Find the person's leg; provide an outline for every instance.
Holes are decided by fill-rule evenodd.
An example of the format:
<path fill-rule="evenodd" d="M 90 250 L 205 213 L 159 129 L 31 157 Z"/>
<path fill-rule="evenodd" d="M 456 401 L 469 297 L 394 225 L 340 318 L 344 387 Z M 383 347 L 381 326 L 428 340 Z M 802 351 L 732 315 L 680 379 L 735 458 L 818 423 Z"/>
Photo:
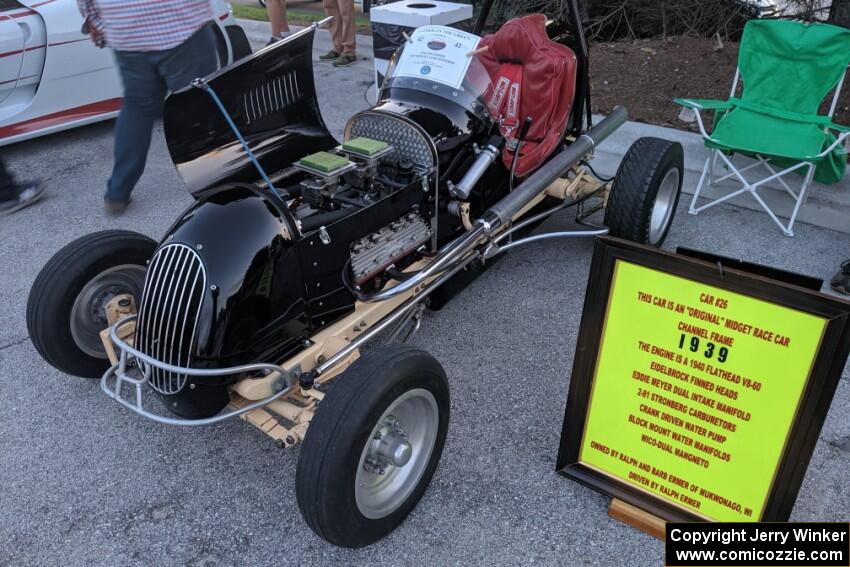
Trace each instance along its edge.
<path fill-rule="evenodd" d="M 287 15 L 285 0 L 268 0 L 266 5 L 267 13 L 271 26 L 271 38 L 270 43 L 279 38 L 289 34 L 290 32 Z"/>
<path fill-rule="evenodd" d="M 333 49 L 319 58 L 322 60 L 334 60 L 342 53 L 341 36 L 342 27 L 340 13 L 339 0 L 323 0 L 323 8 L 327 16 L 333 17 L 329 24 L 329 29 L 333 44 Z"/>
<path fill-rule="evenodd" d="M 337 0 L 340 14 L 339 19 L 338 43 L 340 48 L 339 52 L 340 54 L 333 62 L 334 67 L 344 67 L 356 63 L 356 30 L 354 0 Z"/>
<path fill-rule="evenodd" d="M 37 201 L 43 192 L 43 188 L 39 182 L 33 181 L 17 183 L 13 176 L 7 169 L 2 159 L 0 159 L 0 216 L 17 211 L 28 206 Z"/>
<path fill-rule="evenodd" d="M 6 201 L 15 197 L 16 184 L 13 175 L 8 171 L 2 158 L 0 158 L 0 201 Z"/>
<path fill-rule="evenodd" d="M 850 260 L 845 260 L 840 266 L 840 267 L 836 274 L 830 279 L 830 287 L 835 291 L 843 295 L 850 295 Z"/>
<path fill-rule="evenodd" d="M 354 0 L 338 0 L 340 15 L 341 26 L 340 35 L 340 53 L 354 55 L 356 52 L 356 34 L 355 11 Z"/>
<path fill-rule="evenodd" d="M 162 52 L 157 67 L 157 72 L 170 91 L 175 91 L 190 84 L 194 79 L 208 75 L 217 69 L 218 65 L 214 33 L 209 26 L 204 26 L 181 44 L 169 50 Z"/>
<path fill-rule="evenodd" d="M 157 74 L 150 53 L 114 51 L 122 80 L 124 94 L 120 111 L 115 128 L 114 155 L 114 167 L 108 183 L 105 198 L 108 212 L 121 213 L 129 201 L 132 190 L 143 173 L 151 139 L 152 129 L 155 120 L 161 113 L 166 90 L 165 84 Z"/>

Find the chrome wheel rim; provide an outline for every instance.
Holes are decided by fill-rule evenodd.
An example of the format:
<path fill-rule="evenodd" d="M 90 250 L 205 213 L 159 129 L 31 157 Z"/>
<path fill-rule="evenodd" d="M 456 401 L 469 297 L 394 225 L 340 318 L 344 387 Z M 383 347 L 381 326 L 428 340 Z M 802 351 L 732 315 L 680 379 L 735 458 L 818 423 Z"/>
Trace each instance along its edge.
<path fill-rule="evenodd" d="M 649 240 L 651 244 L 655 244 L 659 243 L 665 234 L 673 216 L 675 210 L 676 198 L 679 189 L 680 173 L 678 169 L 674 167 L 667 172 L 660 185 L 652 209 L 650 220 L 650 227 Z"/>
<path fill-rule="evenodd" d="M 355 478 L 355 498 L 360 513 L 368 519 L 379 519 L 390 515 L 404 503 L 422 479 L 435 445 L 439 428 L 439 409 L 435 398 L 431 392 L 421 387 L 407 392 L 393 401 L 383 413 L 372 430 L 361 453 Z"/>
<path fill-rule="evenodd" d="M 108 358 L 100 337 L 100 332 L 109 326 L 105 311 L 106 304 L 118 295 L 129 294 L 137 298 L 141 296 L 146 271 L 143 266 L 129 264 L 116 266 L 101 273 L 87 283 L 77 296 L 72 307 L 70 319 L 70 328 L 72 337 L 77 347 L 89 356 L 102 359 Z"/>

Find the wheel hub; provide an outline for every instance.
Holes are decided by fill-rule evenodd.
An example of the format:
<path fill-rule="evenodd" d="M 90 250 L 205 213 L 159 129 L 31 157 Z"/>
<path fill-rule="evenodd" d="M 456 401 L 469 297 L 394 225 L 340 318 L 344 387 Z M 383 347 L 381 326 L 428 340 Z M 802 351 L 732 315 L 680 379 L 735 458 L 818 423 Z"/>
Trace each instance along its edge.
<path fill-rule="evenodd" d="M 406 392 L 394 401 L 377 421 L 363 447 L 355 481 L 355 497 L 360 512 L 366 517 L 372 519 L 383 518 L 400 507 L 416 487 L 424 472 L 435 444 L 439 427 L 439 412 L 435 398 L 429 390 L 419 388 Z"/>
<path fill-rule="evenodd" d="M 385 419 L 383 424 L 374 436 L 367 456 L 364 462 L 364 469 L 374 474 L 385 475 L 388 466 L 403 467 L 410 461 L 413 451 L 412 447 L 407 438 L 407 434 L 401 426 L 397 418 L 391 415 Z"/>
<path fill-rule="evenodd" d="M 671 168 L 666 174 L 661 182 L 651 211 L 649 240 L 651 244 L 658 245 L 665 234 L 675 211 L 680 180 L 680 171 L 676 168 Z"/>
<path fill-rule="evenodd" d="M 144 282 L 145 267 L 127 264 L 118 266 L 105 270 L 90 280 L 80 292 L 72 307 L 70 322 L 70 330 L 75 343 L 84 353 L 97 358 L 107 358 L 100 337 L 100 332 L 108 326 L 105 308 L 108 302 L 118 295 L 127 294 L 140 298 Z"/>

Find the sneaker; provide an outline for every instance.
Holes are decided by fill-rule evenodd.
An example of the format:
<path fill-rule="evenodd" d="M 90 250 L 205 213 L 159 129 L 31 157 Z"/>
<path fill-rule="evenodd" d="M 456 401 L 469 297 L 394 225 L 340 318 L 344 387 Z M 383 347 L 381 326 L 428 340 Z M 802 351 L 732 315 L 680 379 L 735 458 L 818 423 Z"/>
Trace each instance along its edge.
<path fill-rule="evenodd" d="M 44 190 L 39 182 L 32 181 L 21 183 L 14 188 L 15 194 L 12 198 L 0 201 L 0 215 L 10 214 L 22 209 L 36 202 L 41 196 Z"/>
<path fill-rule="evenodd" d="M 104 208 L 106 215 L 112 217 L 116 216 L 120 216 L 124 214 L 129 206 L 131 201 L 129 199 L 125 201 L 116 201 L 104 199 Z"/>
<path fill-rule="evenodd" d="M 355 54 L 342 54 L 333 61 L 333 67 L 343 67 L 351 65 L 356 63 L 357 59 Z"/>
<path fill-rule="evenodd" d="M 832 278 L 830 282 L 830 287 L 837 292 L 844 295 L 850 295 L 850 260 L 842 262 L 840 269 Z"/>
<path fill-rule="evenodd" d="M 340 57 L 340 53 L 339 53 L 334 50 L 331 50 L 326 53 L 319 56 L 319 61 L 334 61 Z"/>
<path fill-rule="evenodd" d="M 280 41 L 291 35 L 291 32 L 287 31 L 275 36 L 271 36 L 266 45 L 267 46 L 271 45 Z"/>

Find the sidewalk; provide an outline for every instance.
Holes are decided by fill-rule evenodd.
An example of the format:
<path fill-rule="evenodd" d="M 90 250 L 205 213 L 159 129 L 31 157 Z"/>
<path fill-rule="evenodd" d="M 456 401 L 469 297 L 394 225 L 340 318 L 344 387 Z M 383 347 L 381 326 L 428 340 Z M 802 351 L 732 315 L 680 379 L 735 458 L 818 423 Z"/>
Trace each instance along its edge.
<path fill-rule="evenodd" d="M 375 99 L 372 70 L 372 37 L 357 35 L 358 63 L 343 69 L 335 69 L 329 65 L 316 63 L 315 74 L 321 107 L 332 133 L 340 139 L 347 118 L 355 112 L 367 108 Z M 689 195 L 683 198 L 689 204 L 691 195 L 695 189 L 708 154 L 698 133 L 629 121 L 597 148 L 593 163 L 599 173 L 608 176 L 614 175 L 625 152 L 637 138 L 648 136 L 660 137 L 681 142 L 684 148 L 686 168 L 682 191 Z M 850 234 L 850 176 L 846 176 L 839 184 L 828 186 L 813 183 L 809 191 L 807 201 L 799 211 L 797 221 Z M 777 185 L 767 187 L 759 193 L 774 211 L 781 217 L 788 218 L 792 204 L 790 199 Z M 239 19 L 250 41 L 256 44 L 264 44 L 269 35 L 269 23 Z M 317 31 L 314 47 L 314 54 L 326 52 L 331 46 L 329 33 L 323 29 Z M 750 195 L 742 195 L 726 202 L 731 205 L 764 212 Z M 704 188 L 703 195 L 707 197 L 719 197 L 735 185 L 727 181 L 716 186 Z M 343 107 L 338 105 L 339 97 L 331 97 L 330 92 L 342 92 L 351 93 Z M 706 215 L 721 215 L 725 212 L 722 206 L 700 213 Z M 333 99 L 333 103 L 325 103 L 325 97 Z M 365 96 L 368 88 L 368 104 Z M 777 236 L 781 235 L 777 227 Z"/>

